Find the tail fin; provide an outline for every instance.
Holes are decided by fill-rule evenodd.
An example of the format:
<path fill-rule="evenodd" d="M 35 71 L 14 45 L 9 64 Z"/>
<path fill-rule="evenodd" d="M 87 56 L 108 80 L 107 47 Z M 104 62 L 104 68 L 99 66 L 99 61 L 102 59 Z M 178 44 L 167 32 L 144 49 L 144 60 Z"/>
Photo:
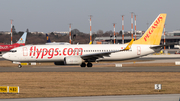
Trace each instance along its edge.
<path fill-rule="evenodd" d="M 20 44 L 25 44 L 27 35 L 27 32 L 23 32 L 25 33 L 21 36 L 21 38 L 16 42 Z"/>
<path fill-rule="evenodd" d="M 50 43 L 51 42 L 49 37 L 47 33 L 46 35 L 47 41 L 47 43 Z"/>
<path fill-rule="evenodd" d="M 161 38 L 163 29 L 164 27 L 166 16 L 166 14 L 159 14 L 158 16 L 148 29 L 141 38 L 133 42 L 133 44 L 139 44 L 154 45 L 159 45 L 160 43 Z"/>

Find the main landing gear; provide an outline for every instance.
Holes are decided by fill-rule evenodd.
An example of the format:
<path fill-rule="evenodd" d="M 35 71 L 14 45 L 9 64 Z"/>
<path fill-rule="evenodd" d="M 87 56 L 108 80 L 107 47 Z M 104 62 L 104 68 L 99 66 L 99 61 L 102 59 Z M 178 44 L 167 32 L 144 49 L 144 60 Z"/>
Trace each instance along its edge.
<path fill-rule="evenodd" d="M 83 67 L 87 67 L 86 66 L 88 67 L 92 67 L 94 65 L 90 62 L 87 63 L 87 64 L 84 62 L 79 66 Z"/>

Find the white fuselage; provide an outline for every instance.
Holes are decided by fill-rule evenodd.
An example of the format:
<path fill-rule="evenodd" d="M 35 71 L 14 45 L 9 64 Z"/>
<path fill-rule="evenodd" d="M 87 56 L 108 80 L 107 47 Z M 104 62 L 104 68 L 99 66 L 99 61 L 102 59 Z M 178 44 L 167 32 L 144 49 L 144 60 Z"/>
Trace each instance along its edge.
<path fill-rule="evenodd" d="M 71 56 L 81 55 L 98 53 L 112 51 L 125 49 L 124 48 L 128 45 L 124 44 L 113 44 L 115 45 L 109 44 L 106 44 L 102 45 L 28 45 L 12 49 L 15 52 L 8 52 L 2 56 L 4 57 L 4 58 L 12 61 L 21 62 L 49 62 L 64 61 L 64 57 Z M 122 60 L 140 57 L 155 52 L 155 50 L 151 49 L 150 46 L 155 46 L 153 45 L 141 45 L 133 44 L 131 47 L 131 49 L 127 51 L 124 51 L 112 53 L 108 56 L 104 56 L 96 60 L 101 61 L 106 60 L 104 61 L 113 60 Z"/>

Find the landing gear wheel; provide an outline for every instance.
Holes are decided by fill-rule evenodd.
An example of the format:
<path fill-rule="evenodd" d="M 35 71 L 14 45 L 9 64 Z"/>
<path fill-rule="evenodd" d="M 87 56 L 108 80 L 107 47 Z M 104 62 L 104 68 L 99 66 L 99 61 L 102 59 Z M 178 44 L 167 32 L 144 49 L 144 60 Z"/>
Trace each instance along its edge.
<path fill-rule="evenodd" d="M 92 67 L 93 66 L 92 63 L 88 62 L 87 65 L 87 67 Z"/>
<path fill-rule="evenodd" d="M 21 68 L 23 66 L 20 64 L 19 63 L 18 68 Z"/>
<path fill-rule="evenodd" d="M 82 62 L 81 67 L 86 67 L 86 65 L 87 64 L 83 63 Z"/>

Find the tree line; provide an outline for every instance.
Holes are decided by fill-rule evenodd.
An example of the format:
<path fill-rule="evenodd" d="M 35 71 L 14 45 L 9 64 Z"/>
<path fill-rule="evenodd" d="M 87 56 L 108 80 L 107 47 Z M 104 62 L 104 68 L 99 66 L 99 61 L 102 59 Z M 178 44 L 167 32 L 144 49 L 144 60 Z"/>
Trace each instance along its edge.
<path fill-rule="evenodd" d="M 90 41 L 90 35 L 89 33 L 85 33 L 81 32 L 77 29 L 73 29 L 71 32 L 72 45 L 73 44 L 77 44 L 75 43 L 84 44 L 88 44 Z M 42 33 L 34 34 L 30 32 L 29 31 L 27 28 L 27 35 L 26 44 L 45 44 L 47 40 L 46 39 L 46 35 Z M 58 34 L 54 32 L 52 32 L 48 34 L 51 41 L 52 42 L 69 42 L 69 34 Z M 110 30 L 110 31 L 103 32 L 102 30 L 98 30 L 97 32 L 93 32 L 92 35 L 92 39 L 93 41 L 95 37 L 113 37 L 114 33 L 114 32 Z M 10 44 L 11 39 L 11 35 L 10 34 L 6 34 L 0 33 L 0 43 L 9 44 Z M 16 32 L 14 26 L 13 29 L 13 43 L 16 43 L 22 35 L 25 32 L 19 31 L 21 32 Z M 117 32 L 119 33 L 116 32 L 116 36 L 122 36 L 122 31 Z M 129 36 L 130 34 L 126 32 L 125 36 Z"/>

